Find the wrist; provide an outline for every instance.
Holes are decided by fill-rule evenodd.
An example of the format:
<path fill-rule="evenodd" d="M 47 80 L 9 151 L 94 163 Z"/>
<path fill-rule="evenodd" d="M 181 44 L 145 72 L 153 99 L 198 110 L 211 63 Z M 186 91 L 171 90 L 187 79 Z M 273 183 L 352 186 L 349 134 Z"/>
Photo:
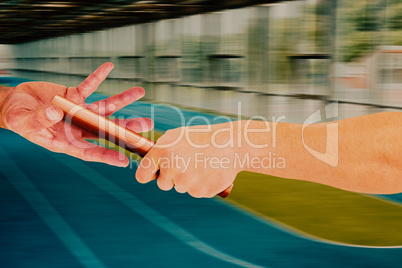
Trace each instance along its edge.
<path fill-rule="evenodd" d="M 4 119 L 3 110 L 4 104 L 10 93 L 13 88 L 11 87 L 0 87 L 0 127 L 3 128 L 7 128 L 5 124 Z"/>
<path fill-rule="evenodd" d="M 240 135 L 238 149 L 238 153 L 239 157 L 244 163 L 241 167 L 240 171 L 246 171 L 270 174 L 273 175 L 278 175 L 285 166 L 284 160 L 281 155 L 280 140 L 281 140 L 277 132 L 278 128 L 284 123 L 252 120 L 246 120 L 239 122 L 238 127 L 237 134 Z"/>

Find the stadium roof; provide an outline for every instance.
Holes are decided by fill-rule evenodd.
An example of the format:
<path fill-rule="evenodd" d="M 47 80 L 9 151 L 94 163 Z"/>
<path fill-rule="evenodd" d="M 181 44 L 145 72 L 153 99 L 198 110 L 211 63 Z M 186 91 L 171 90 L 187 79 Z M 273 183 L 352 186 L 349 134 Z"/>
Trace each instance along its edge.
<path fill-rule="evenodd" d="M 92 31 L 133 24 L 144 23 L 164 19 L 180 17 L 190 15 L 261 4 L 281 2 L 276 0 L 151 0 L 147 1 L 115 0 L 104 1 L 96 0 L 87 1 L 75 0 L 56 1 L 32 0 L 11 0 L 0 2 L 0 44 L 12 44 L 25 42 L 53 37 Z"/>

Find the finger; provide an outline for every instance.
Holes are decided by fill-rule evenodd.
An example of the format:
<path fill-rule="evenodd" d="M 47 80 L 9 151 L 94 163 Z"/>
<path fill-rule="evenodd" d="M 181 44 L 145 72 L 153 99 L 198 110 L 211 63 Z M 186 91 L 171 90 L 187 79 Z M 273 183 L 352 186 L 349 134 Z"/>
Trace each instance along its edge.
<path fill-rule="evenodd" d="M 120 125 L 129 129 L 137 133 L 142 132 L 147 132 L 153 129 L 153 122 L 151 119 L 147 118 L 132 118 L 130 119 L 111 119 L 111 121 L 113 121 Z M 83 129 L 82 136 L 83 139 L 95 139 L 100 138 L 96 135 L 90 132 Z"/>
<path fill-rule="evenodd" d="M 174 186 L 175 190 L 179 193 L 184 193 L 188 192 L 189 185 L 188 184 L 188 180 L 185 180 L 186 176 L 182 176 L 184 175 L 182 174 L 179 173 L 179 174 L 175 176 L 174 181 L 175 185 Z"/>
<path fill-rule="evenodd" d="M 92 145 L 87 148 L 80 148 L 71 144 L 66 151 L 61 151 L 62 153 L 66 153 L 70 155 L 81 159 L 87 161 L 94 162 L 98 162 L 108 164 L 113 166 L 124 167 L 128 166 L 129 162 L 128 158 L 124 154 L 114 150 L 108 149 L 104 147 L 96 145 Z"/>
<path fill-rule="evenodd" d="M 91 132 L 84 129 L 82 129 L 82 136 L 81 134 L 82 139 L 99 139 L 99 136 L 95 134 L 94 134 Z"/>
<path fill-rule="evenodd" d="M 103 64 L 96 70 L 85 79 L 78 87 L 78 91 L 81 96 L 85 99 L 95 91 L 101 83 L 105 80 L 107 76 L 114 67 L 112 63 L 108 62 Z"/>
<path fill-rule="evenodd" d="M 28 111 L 18 110 L 13 112 L 8 115 L 6 120 L 8 125 L 10 129 L 18 133 L 23 134 L 29 133 L 35 131 L 48 128 L 59 122 L 63 119 L 64 114 L 62 108 L 55 106 L 45 106 L 33 111 Z"/>
<path fill-rule="evenodd" d="M 148 118 L 138 117 L 140 118 L 122 119 L 112 119 L 112 121 L 116 122 L 116 123 L 125 127 L 135 132 L 139 133 L 143 132 L 147 132 L 153 129 L 154 125 L 153 121 L 149 118 Z"/>
<path fill-rule="evenodd" d="M 171 190 L 174 186 L 174 182 L 172 177 L 170 173 L 165 170 L 164 170 L 160 172 L 158 177 L 157 178 L 157 183 L 158 187 L 162 190 L 167 191 Z"/>
<path fill-rule="evenodd" d="M 182 185 L 174 185 L 175 190 L 179 193 L 186 193 L 187 191 L 187 187 L 185 187 Z M 158 179 L 159 181 L 159 178 Z"/>
<path fill-rule="evenodd" d="M 124 154 L 117 151 L 100 146 L 86 141 L 80 138 L 76 138 L 72 139 L 61 135 L 57 138 L 53 139 L 49 142 L 49 138 L 32 134 L 34 138 L 30 140 L 51 151 L 61 153 L 67 154 L 74 157 L 87 161 L 103 163 L 115 166 L 121 167 L 125 167 L 129 164 L 129 160 Z"/>
<path fill-rule="evenodd" d="M 159 167 L 158 158 L 155 152 L 157 150 L 151 150 L 141 161 L 136 172 L 136 179 L 141 183 L 147 183 L 157 178 L 157 173 L 159 169 Z"/>
<path fill-rule="evenodd" d="M 130 89 L 129 89 L 122 93 L 111 96 L 107 99 L 96 102 L 88 106 L 88 108 L 97 113 L 103 116 L 110 116 L 115 112 L 132 103 L 143 97 L 145 93 L 144 89 L 140 87 L 135 87 Z"/>

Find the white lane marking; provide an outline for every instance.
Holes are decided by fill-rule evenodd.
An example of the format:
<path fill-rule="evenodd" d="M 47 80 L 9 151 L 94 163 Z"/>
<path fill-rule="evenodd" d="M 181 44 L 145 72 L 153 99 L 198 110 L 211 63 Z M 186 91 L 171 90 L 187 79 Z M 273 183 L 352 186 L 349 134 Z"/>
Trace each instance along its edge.
<path fill-rule="evenodd" d="M 78 260 L 84 267 L 93 268 L 106 267 L 102 262 L 73 230 L 46 198 L 29 179 L 19 168 L 15 162 L 10 158 L 4 149 L 0 146 L 0 151 L 1 159 L 0 164 L 1 170 L 7 177 L 9 181 L 45 223 L 55 234 L 67 248 Z"/>
<path fill-rule="evenodd" d="M 320 243 L 333 245 L 338 246 L 350 247 L 359 248 L 384 249 L 401 249 L 402 245 L 400 246 L 370 246 L 351 244 L 339 242 L 334 241 L 321 238 L 300 230 L 280 221 L 262 214 L 236 202 L 232 200 L 226 200 L 224 201 L 217 198 L 214 198 L 215 201 L 242 213 L 264 224 L 268 225 L 291 235 L 299 238 L 309 240 Z"/>
<path fill-rule="evenodd" d="M 132 194 L 128 192 L 88 166 L 83 161 L 72 158 L 62 162 L 55 154 L 45 151 L 54 157 L 58 161 L 74 170 L 83 177 L 93 184 L 114 197 L 132 210 L 167 232 L 179 240 L 197 250 L 222 261 L 243 267 L 247 267 L 258 268 L 263 266 L 256 265 L 231 256 L 216 249 L 202 241 L 166 217 L 162 215 L 138 199 Z"/>

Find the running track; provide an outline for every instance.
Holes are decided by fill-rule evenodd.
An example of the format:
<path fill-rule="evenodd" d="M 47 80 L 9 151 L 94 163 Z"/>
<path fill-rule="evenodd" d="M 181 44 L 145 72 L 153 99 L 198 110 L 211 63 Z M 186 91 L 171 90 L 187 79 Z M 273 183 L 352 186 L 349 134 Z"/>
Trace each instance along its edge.
<path fill-rule="evenodd" d="M 402 249 L 360 248 L 327 244 L 302 238 L 278 228 L 267 220 L 259 219 L 217 199 L 195 199 L 185 195 L 158 190 L 155 183 L 141 185 L 134 180 L 135 168 L 117 168 L 101 164 L 84 162 L 64 155 L 51 153 L 6 130 L 0 130 L 0 246 L 0 267 L 254 267 L 363 267 L 399 267 L 402 260 Z M 150 116 L 153 108 L 156 122 L 155 128 L 162 131 L 182 125 L 175 110 L 162 105 L 154 105 L 144 102 L 137 102 L 123 111 L 120 115 Z M 201 113 L 185 111 L 185 120 Z M 104 97 L 100 95 L 94 95 L 92 101 Z M 210 120 L 214 120 L 212 115 L 203 115 Z M 205 122 L 200 118 L 192 124 Z M 226 120 L 221 118 L 216 123 Z"/>

